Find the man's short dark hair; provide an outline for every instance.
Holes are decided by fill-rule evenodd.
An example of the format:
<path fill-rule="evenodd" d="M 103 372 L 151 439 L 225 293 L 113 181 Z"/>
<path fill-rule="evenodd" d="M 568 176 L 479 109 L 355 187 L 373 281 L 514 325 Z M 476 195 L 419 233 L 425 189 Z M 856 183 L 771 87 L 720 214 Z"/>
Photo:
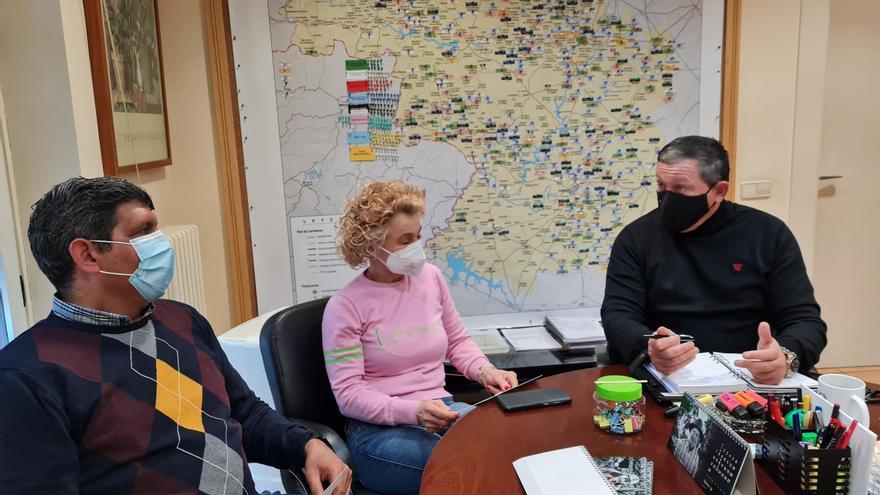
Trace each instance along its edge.
<path fill-rule="evenodd" d="M 55 186 L 33 205 L 28 228 L 28 237 L 31 250 L 39 267 L 59 292 L 66 292 L 72 281 L 74 264 L 68 250 L 69 244 L 76 238 L 108 240 L 117 223 L 116 211 L 118 205 L 135 201 L 154 210 L 154 205 L 148 193 L 136 185 L 125 180 L 113 177 L 88 178 L 76 177 L 67 180 Z M 108 250 L 113 246 L 103 243 L 95 243 L 98 250 Z"/>
<path fill-rule="evenodd" d="M 700 177 L 707 183 L 712 186 L 723 180 L 728 182 L 730 170 L 728 154 L 720 142 L 712 138 L 700 136 L 684 136 L 675 139 L 662 148 L 658 154 L 658 161 L 669 164 L 673 164 L 685 159 L 694 159 L 698 161 Z"/>

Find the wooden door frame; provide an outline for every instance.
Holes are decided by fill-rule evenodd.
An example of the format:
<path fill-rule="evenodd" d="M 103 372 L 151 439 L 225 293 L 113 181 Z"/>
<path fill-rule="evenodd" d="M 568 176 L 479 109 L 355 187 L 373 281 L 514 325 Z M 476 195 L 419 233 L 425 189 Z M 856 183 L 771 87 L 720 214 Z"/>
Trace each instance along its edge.
<path fill-rule="evenodd" d="M 223 230 L 226 247 L 227 268 L 230 275 L 230 303 L 232 324 L 237 325 L 258 315 L 249 211 L 239 113 L 228 4 L 228 0 L 201 0 L 204 18 L 209 72 L 212 96 L 212 107 L 221 191 Z"/>
<path fill-rule="evenodd" d="M 741 24 L 741 0 L 726 0 L 724 7 L 724 22 L 721 98 L 719 139 L 728 152 L 730 167 L 730 188 L 727 195 L 727 200 L 734 201 L 736 194 L 736 140 L 738 93 L 739 55 Z"/>

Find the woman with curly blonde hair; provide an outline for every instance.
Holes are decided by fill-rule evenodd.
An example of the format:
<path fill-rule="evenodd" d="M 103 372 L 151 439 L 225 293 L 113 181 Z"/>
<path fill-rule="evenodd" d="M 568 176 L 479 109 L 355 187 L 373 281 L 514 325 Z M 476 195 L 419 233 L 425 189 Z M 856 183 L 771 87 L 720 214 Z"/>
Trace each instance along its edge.
<path fill-rule="evenodd" d="M 350 266 L 367 268 L 329 301 L 323 318 L 323 345 L 328 376 L 340 410 L 348 419 L 346 431 L 358 479 L 369 489 L 388 494 L 416 494 L 427 459 L 445 429 L 458 419 L 466 404 L 454 403 L 445 386 L 444 360 L 448 359 L 456 368 L 494 393 L 515 386 L 517 382 L 515 373 L 496 369 L 467 335 L 440 270 L 426 261 L 421 241 L 421 221 L 425 208 L 425 191 L 401 181 L 367 184 L 346 204 L 340 224 L 338 249 Z"/>

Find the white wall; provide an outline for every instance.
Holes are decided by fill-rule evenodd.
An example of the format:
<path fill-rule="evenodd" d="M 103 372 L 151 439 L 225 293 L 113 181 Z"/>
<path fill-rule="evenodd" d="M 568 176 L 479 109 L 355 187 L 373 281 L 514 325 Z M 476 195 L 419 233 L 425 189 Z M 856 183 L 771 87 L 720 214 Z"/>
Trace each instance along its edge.
<path fill-rule="evenodd" d="M 0 83 L 5 95 L 14 178 L 18 197 L 20 227 L 26 232 L 31 205 L 55 184 L 73 176 L 103 176 L 82 1 L 76 0 L 29 0 L 25 1 L 0 1 Z M 219 333 L 231 328 L 230 294 L 220 201 L 220 188 L 215 146 L 201 2 L 197 0 L 180 0 L 173 2 L 159 2 L 159 18 L 166 78 L 166 88 L 173 166 L 124 177 L 146 188 L 153 198 L 162 224 L 195 224 L 199 227 L 206 286 L 206 315 Z M 25 262 L 33 314 L 37 320 L 49 313 L 54 289 L 38 268 L 28 250 Z"/>
<path fill-rule="evenodd" d="M 197 0 L 179 0 L 174 2 L 159 2 L 159 24 L 163 55 L 172 160 L 172 166 L 126 175 L 125 178 L 142 186 L 151 196 L 155 203 L 160 225 L 193 224 L 198 225 L 205 283 L 206 308 L 205 313 L 217 333 L 222 333 L 231 328 L 230 283 L 226 260 L 227 256 L 221 207 L 221 190 L 212 117 L 212 105 L 207 63 L 207 52 L 201 2 Z"/>
<path fill-rule="evenodd" d="M 25 2 L 0 2 L 0 84 L 4 92 L 13 171 L 19 207 L 19 220 L 22 231 L 26 232 L 31 205 L 54 184 L 72 176 L 94 176 L 100 174 L 100 155 L 97 141 L 96 122 L 81 2 L 62 0 L 34 0 Z M 37 320 L 48 314 L 54 289 L 38 268 L 29 254 L 25 259 L 32 313 Z M 17 334 L 26 329 L 16 328 Z"/>
<path fill-rule="evenodd" d="M 771 2 L 760 0 L 742 0 L 739 62 L 736 162 L 736 197 L 739 202 L 768 212 L 786 221 L 789 216 L 791 170 L 798 55 L 800 0 L 775 0 Z M 743 200 L 740 196 L 739 183 L 754 180 L 771 180 L 772 194 L 771 198 L 756 200 Z"/>

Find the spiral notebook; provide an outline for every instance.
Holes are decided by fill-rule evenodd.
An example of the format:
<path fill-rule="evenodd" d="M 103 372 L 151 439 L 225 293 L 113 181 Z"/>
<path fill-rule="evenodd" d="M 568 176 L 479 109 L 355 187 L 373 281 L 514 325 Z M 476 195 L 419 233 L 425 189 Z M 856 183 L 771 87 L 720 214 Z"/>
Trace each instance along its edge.
<path fill-rule="evenodd" d="M 669 439 L 668 447 L 685 470 L 693 477 L 704 493 L 714 495 L 757 495 L 754 463 L 751 446 L 718 417 L 713 408 L 700 403 L 689 394 L 685 394 L 682 399 L 679 412 Z"/>
<path fill-rule="evenodd" d="M 615 490 L 621 495 L 653 495 L 653 463 L 645 457 L 595 457 L 594 459 L 598 467 Z"/>
<path fill-rule="evenodd" d="M 734 365 L 735 360 L 742 359 L 742 354 L 720 353 L 699 353 L 692 362 L 685 367 L 668 375 L 661 373 L 649 363 L 645 365 L 646 369 L 661 383 L 668 392 L 679 394 L 686 393 L 699 394 L 710 393 L 714 395 L 729 392 L 733 393 L 751 388 L 759 392 L 796 392 L 802 385 L 814 389 L 818 384 L 815 380 L 800 374 L 785 379 L 777 385 L 772 385 L 756 382 L 748 370 Z"/>
<path fill-rule="evenodd" d="M 586 493 L 593 495 L 614 495 L 618 493 L 596 464 L 595 460 L 583 445 L 536 454 L 521 458 L 513 462 L 513 466 L 527 495 L 580 495 Z"/>

